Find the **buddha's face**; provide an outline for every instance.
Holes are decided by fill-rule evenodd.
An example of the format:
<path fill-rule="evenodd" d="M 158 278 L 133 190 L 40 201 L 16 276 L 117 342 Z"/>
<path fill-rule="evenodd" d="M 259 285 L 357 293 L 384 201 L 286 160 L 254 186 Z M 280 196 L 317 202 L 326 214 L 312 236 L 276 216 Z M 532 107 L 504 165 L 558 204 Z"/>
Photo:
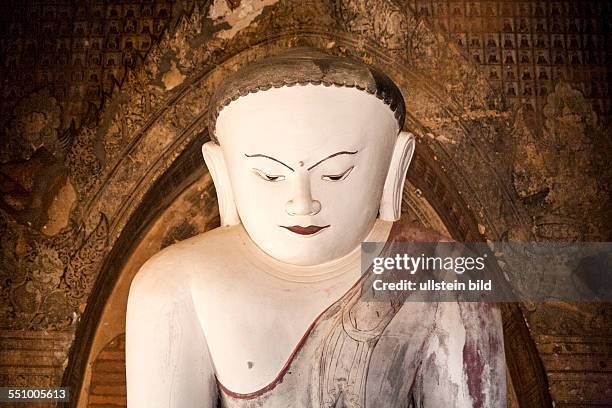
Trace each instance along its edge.
<path fill-rule="evenodd" d="M 281 261 L 299 265 L 316 265 L 342 257 L 358 246 L 372 228 L 375 221 L 397 134 L 397 122 L 390 108 L 374 96 L 354 88 L 307 85 L 272 89 L 250 94 L 231 103 L 220 112 L 216 125 L 216 133 L 224 155 L 239 216 L 249 236 L 264 252 Z"/>

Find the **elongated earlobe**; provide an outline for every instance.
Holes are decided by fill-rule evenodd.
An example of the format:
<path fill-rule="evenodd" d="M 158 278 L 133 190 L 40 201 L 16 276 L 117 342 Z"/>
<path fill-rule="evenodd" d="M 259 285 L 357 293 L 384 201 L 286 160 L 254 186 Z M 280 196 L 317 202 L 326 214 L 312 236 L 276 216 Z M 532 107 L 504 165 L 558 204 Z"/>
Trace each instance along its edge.
<path fill-rule="evenodd" d="M 221 226 L 228 226 L 240 224 L 240 219 L 237 211 L 227 168 L 222 151 L 220 146 L 211 141 L 206 143 L 202 147 L 202 153 L 206 164 L 212 177 L 216 189 L 219 207 Z"/>
<path fill-rule="evenodd" d="M 396 221 L 400 219 L 403 190 L 407 171 L 413 155 L 415 147 L 415 138 L 413 134 L 406 132 L 401 132 L 396 141 L 389 169 L 385 183 L 382 196 L 379 213 L 379 219 L 386 221 Z"/>

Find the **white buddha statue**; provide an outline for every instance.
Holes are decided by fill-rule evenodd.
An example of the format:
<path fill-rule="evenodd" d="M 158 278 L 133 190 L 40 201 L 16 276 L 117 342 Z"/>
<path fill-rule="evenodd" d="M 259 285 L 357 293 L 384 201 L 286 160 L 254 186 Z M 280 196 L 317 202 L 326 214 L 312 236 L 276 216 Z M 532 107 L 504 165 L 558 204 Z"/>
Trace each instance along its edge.
<path fill-rule="evenodd" d="M 133 281 L 129 295 L 126 336 L 127 390 L 128 408 L 283 407 L 505 407 L 505 366 L 501 318 L 494 306 L 476 303 L 414 303 L 368 302 L 361 299 L 360 242 L 431 241 L 442 237 L 400 223 L 399 215 L 404 179 L 414 148 L 414 136 L 403 132 L 404 104 L 400 91 L 387 76 L 360 62 L 328 55 L 309 49 L 294 49 L 242 68 L 218 90 L 211 112 L 211 141 L 203 146 L 203 153 L 217 190 L 223 226 L 166 248 L 145 263 Z"/>

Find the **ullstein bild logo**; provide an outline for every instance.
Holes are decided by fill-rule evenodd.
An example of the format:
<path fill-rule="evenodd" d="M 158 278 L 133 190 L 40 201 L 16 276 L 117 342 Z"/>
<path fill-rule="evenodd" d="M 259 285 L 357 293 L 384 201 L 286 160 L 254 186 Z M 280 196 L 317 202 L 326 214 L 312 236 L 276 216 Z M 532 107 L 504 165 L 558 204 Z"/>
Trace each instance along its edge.
<path fill-rule="evenodd" d="M 612 243 L 582 243 L 578 244 L 554 243 L 464 243 L 446 242 L 441 243 L 363 243 L 362 248 L 362 274 L 366 282 L 362 291 L 362 299 L 366 301 L 386 300 L 419 301 L 474 301 L 491 302 L 542 301 L 556 300 L 569 301 L 612 301 Z"/>
<path fill-rule="evenodd" d="M 491 280 L 476 280 L 474 281 L 470 280 L 466 283 L 457 281 L 450 282 L 442 281 L 437 281 L 430 279 L 424 282 L 416 282 L 404 279 L 397 282 L 384 282 L 381 278 L 373 281 L 373 289 L 377 291 L 382 291 L 387 290 L 394 291 L 398 290 L 421 291 L 463 291 L 467 290 L 476 291 L 492 291 L 492 284 Z"/>

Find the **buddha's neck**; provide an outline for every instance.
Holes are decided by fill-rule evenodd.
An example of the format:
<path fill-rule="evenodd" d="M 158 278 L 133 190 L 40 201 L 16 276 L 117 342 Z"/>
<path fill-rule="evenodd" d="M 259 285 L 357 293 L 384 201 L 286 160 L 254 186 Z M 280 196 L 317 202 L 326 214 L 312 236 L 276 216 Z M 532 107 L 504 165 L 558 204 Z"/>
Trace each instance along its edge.
<path fill-rule="evenodd" d="M 313 283 L 335 278 L 353 272 L 360 267 L 361 261 L 361 246 L 360 244 L 349 253 L 337 259 L 317 265 L 307 266 L 295 265 L 282 262 L 268 255 L 255 245 L 241 225 L 239 235 L 243 245 L 244 254 L 252 263 L 263 271 L 277 278 L 292 282 L 309 283 Z M 377 219 L 374 224 L 368 235 L 364 238 L 363 242 L 386 242 L 389 236 L 393 223 Z"/>

